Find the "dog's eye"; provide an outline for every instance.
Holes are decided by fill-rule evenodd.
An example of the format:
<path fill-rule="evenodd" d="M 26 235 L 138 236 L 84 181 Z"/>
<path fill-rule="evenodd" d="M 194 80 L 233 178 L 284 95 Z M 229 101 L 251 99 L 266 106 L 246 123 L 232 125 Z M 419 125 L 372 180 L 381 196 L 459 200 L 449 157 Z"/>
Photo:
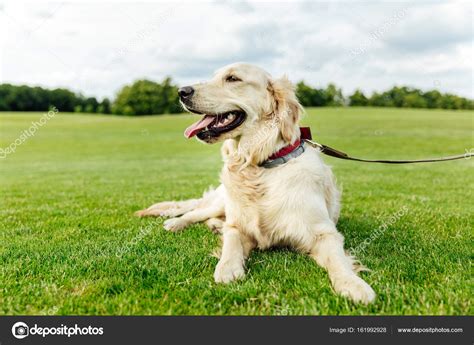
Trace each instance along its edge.
<path fill-rule="evenodd" d="M 225 81 L 228 82 L 237 82 L 242 80 L 232 75 L 230 75 L 226 77 Z"/>

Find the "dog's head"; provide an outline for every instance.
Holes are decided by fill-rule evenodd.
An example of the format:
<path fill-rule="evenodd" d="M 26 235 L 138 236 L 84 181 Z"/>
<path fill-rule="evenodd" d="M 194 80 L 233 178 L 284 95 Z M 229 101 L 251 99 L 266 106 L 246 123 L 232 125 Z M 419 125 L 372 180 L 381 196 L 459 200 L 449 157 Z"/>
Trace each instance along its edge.
<path fill-rule="evenodd" d="M 255 136 L 255 129 L 270 123 L 278 128 L 283 142 L 292 143 L 298 136 L 298 123 L 302 108 L 298 102 L 292 85 L 286 77 L 274 81 L 267 72 L 258 67 L 249 64 L 237 63 L 225 67 L 218 70 L 210 81 L 180 88 L 179 93 L 181 104 L 190 112 L 202 115 L 201 119 L 186 129 L 185 136 L 190 138 L 196 135 L 200 140 L 209 143 L 213 143 L 227 139 L 242 138 L 246 136 Z"/>

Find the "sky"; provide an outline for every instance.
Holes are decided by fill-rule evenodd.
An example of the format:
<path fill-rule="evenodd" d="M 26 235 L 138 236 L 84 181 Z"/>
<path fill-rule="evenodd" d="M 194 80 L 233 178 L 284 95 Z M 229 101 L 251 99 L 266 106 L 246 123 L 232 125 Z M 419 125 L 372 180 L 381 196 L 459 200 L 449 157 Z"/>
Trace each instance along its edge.
<path fill-rule="evenodd" d="M 408 85 L 426 90 L 437 89 L 474 99 L 473 72 L 473 28 L 474 6 L 472 1 L 405 1 L 389 2 L 377 1 L 247 2 L 239 1 L 179 2 L 103 2 L 99 1 L 45 2 L 0 1 L 0 83 L 38 85 L 48 87 L 66 87 L 89 96 L 113 97 L 122 86 L 143 78 L 158 80 L 170 75 L 177 84 L 184 85 L 208 80 L 215 70 L 227 64 L 241 61 L 259 65 L 276 77 L 286 74 L 294 82 L 302 80 L 314 87 L 325 87 L 330 81 L 341 87 L 346 95 L 359 88 L 368 93 L 385 90 L 395 85 Z"/>

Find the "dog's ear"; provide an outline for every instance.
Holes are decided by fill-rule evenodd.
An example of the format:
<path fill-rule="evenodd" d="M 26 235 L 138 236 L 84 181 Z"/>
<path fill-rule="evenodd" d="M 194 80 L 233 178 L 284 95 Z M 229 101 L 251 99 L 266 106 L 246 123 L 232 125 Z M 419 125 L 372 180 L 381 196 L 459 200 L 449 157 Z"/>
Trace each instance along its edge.
<path fill-rule="evenodd" d="M 279 124 L 281 135 L 284 141 L 288 143 L 293 143 L 296 139 L 298 137 L 299 131 L 298 125 L 303 109 L 296 96 L 293 84 L 292 84 L 285 75 L 284 77 L 269 82 L 268 89 L 272 98 L 272 115 L 274 116 L 274 120 Z"/>

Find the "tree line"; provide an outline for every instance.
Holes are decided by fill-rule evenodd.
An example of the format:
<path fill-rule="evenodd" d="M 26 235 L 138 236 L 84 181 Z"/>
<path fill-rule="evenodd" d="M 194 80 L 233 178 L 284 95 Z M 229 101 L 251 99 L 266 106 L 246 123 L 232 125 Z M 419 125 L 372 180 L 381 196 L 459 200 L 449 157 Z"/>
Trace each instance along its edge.
<path fill-rule="evenodd" d="M 63 88 L 47 89 L 40 87 L 32 87 L 24 85 L 19 86 L 8 84 L 0 84 L 0 111 L 47 111 L 55 107 L 63 112 L 111 113 L 111 101 L 106 97 L 100 102 L 94 97 L 86 97 Z"/>
<path fill-rule="evenodd" d="M 145 115 L 183 112 L 179 104 L 177 85 L 173 84 L 170 78 L 166 78 L 161 82 L 155 82 L 148 80 L 139 80 L 130 85 L 124 86 L 117 94 L 113 101 L 105 98 L 99 102 L 96 97 L 87 97 L 63 88 L 47 89 L 40 87 L 32 87 L 24 85 L 19 86 L 8 84 L 0 84 L 0 111 L 47 111 L 54 107 L 63 112 L 92 113 L 127 115 Z"/>
<path fill-rule="evenodd" d="M 319 89 L 310 87 L 303 82 L 299 82 L 296 86 L 296 92 L 299 99 L 303 106 L 364 106 L 387 107 L 423 108 L 460 109 L 474 109 L 474 101 L 469 99 L 448 93 L 442 93 L 437 90 L 422 91 L 418 89 L 405 86 L 395 86 L 388 90 L 382 93 L 374 92 L 369 96 L 365 95 L 362 91 L 358 89 L 351 95 L 346 98 L 342 95 L 342 90 L 333 84 L 329 84 L 325 89 Z"/>
<path fill-rule="evenodd" d="M 88 97 L 63 88 L 49 89 L 22 85 L 0 84 L 0 111 L 47 111 L 54 107 L 62 112 L 95 113 L 125 115 L 133 115 L 170 114 L 183 112 L 179 104 L 177 87 L 169 77 L 160 82 L 156 82 L 148 80 L 140 80 L 125 86 L 118 92 L 113 101 L 107 98 L 98 101 L 96 97 Z M 426 108 L 459 109 L 474 109 L 474 100 L 447 93 L 442 93 L 436 90 L 425 91 L 405 86 L 396 86 L 382 93 L 374 92 L 370 95 L 365 95 L 361 90 L 357 90 L 346 98 L 341 89 L 331 83 L 325 88 L 314 88 L 301 81 L 296 86 L 297 96 L 303 106 L 311 107 L 332 106 L 366 106 L 389 107 Z"/>

